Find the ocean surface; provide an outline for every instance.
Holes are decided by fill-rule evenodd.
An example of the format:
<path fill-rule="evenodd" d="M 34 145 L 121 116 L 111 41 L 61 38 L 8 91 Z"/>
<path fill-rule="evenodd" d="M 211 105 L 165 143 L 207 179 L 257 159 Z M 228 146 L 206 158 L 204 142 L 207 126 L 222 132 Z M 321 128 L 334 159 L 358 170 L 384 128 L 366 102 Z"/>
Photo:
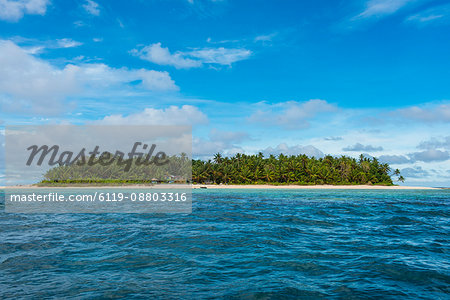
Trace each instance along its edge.
<path fill-rule="evenodd" d="M 122 298 L 198 299 L 211 298 L 242 299 L 357 299 L 361 298 L 408 299 L 450 299 L 450 190 L 433 191 L 341 190 L 218 190 L 194 190 L 192 214 L 7 214 L 0 203 L 0 299 L 63 298 L 67 299 L 100 298 Z"/>

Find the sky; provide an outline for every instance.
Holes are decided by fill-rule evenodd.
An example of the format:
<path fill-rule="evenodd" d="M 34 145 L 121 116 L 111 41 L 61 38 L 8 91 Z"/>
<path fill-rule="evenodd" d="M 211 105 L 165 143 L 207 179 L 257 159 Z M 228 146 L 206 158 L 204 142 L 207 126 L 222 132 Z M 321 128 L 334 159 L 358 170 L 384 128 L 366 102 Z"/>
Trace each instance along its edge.
<path fill-rule="evenodd" d="M 127 1 L 57 0 L 0 0 L 0 126 L 28 124 L 122 124 L 191 125 L 193 129 L 193 156 L 207 160 L 217 151 L 227 156 L 239 152 L 273 154 L 304 154 L 319 157 L 329 154 L 357 157 L 361 154 L 377 158 L 402 171 L 406 185 L 450 186 L 450 1 L 416 0 L 249 1 L 243 0 L 131 0 Z M 0 130 L 0 157 L 4 156 L 4 130 Z M 0 169 L 5 165 L 0 158 Z"/>

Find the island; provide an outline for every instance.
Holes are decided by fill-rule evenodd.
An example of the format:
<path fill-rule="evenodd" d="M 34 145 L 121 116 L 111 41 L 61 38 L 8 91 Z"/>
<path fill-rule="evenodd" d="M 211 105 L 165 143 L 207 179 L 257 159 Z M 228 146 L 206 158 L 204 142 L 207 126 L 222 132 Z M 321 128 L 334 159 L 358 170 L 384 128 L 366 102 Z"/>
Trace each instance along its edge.
<path fill-rule="evenodd" d="M 125 169 L 121 164 L 97 165 L 80 165 L 75 162 L 61 165 L 50 169 L 44 174 L 44 178 L 38 185 L 44 186 L 79 185 L 140 185 L 173 184 L 236 185 L 287 185 L 310 186 L 322 185 L 339 186 L 353 185 L 386 186 L 394 186 L 394 182 L 405 181 L 398 168 L 394 170 L 386 163 L 382 163 L 378 159 L 365 156 L 361 154 L 358 159 L 346 156 L 334 156 L 330 155 L 320 158 L 312 157 L 302 154 L 289 156 L 282 154 L 275 156 L 270 154 L 267 158 L 261 153 L 251 155 L 239 153 L 232 156 L 223 156 L 218 152 L 213 159 L 206 160 L 196 159 L 192 160 L 185 155 L 177 156 L 169 156 L 166 164 L 162 165 L 148 164 L 133 164 L 133 168 Z"/>

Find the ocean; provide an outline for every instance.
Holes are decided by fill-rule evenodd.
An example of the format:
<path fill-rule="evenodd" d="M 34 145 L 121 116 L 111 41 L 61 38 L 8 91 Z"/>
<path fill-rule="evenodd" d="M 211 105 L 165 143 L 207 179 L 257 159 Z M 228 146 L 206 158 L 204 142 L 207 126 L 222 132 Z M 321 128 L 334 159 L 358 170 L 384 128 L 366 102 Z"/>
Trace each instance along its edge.
<path fill-rule="evenodd" d="M 110 298 L 204 299 L 209 298 L 244 299 L 312 299 L 358 298 L 413 299 L 423 298 L 448 299 L 450 292 L 450 190 L 194 190 L 192 214 L 12 214 L 4 212 L 4 205 L 0 204 L 0 299 L 59 298 L 71 299 Z"/>

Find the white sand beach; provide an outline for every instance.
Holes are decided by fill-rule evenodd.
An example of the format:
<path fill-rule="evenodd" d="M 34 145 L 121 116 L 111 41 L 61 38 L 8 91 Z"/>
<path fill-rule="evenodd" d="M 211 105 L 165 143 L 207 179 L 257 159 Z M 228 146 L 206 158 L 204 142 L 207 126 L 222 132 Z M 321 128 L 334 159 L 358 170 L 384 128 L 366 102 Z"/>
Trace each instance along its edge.
<path fill-rule="evenodd" d="M 43 188 L 47 189 L 52 188 L 68 188 L 75 189 L 73 188 L 104 189 L 112 188 L 115 189 L 124 189 L 122 188 L 131 189 L 161 189 L 180 188 L 187 189 L 185 188 L 200 189 L 270 189 L 272 190 L 279 189 L 342 189 L 359 190 L 363 189 L 378 190 L 437 190 L 441 188 L 427 187 L 405 186 L 390 186 L 368 185 L 222 185 L 212 185 L 210 184 L 206 185 L 202 184 L 186 185 L 159 184 L 157 185 L 138 185 L 116 186 L 98 186 L 94 185 L 88 186 L 73 186 L 59 187 L 26 185 L 16 186 L 4 186 L 0 187 L 0 190 L 5 189 L 18 189 Z"/>
<path fill-rule="evenodd" d="M 366 185 L 196 185 L 191 186 L 195 189 L 199 188 L 216 189 L 352 189 L 354 190 L 363 189 L 384 190 L 382 189 L 397 190 L 429 190 L 438 189 L 440 188 L 426 187 L 400 186 L 388 186 Z"/>

